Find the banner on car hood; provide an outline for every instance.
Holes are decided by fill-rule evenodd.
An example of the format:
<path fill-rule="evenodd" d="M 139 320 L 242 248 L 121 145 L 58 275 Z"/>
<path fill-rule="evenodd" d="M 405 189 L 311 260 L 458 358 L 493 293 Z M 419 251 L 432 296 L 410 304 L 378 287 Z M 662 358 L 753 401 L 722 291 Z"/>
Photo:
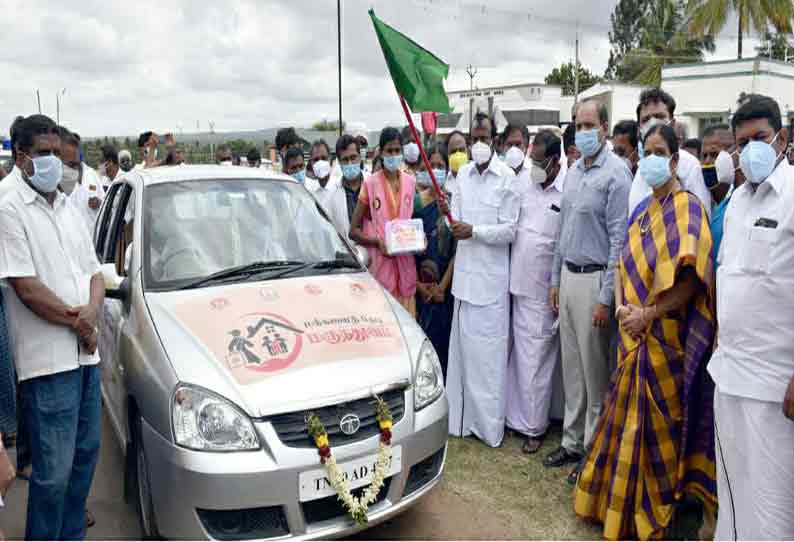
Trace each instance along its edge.
<path fill-rule="evenodd" d="M 319 364 L 347 360 L 364 360 L 398 354 L 404 346 L 399 326 L 387 299 L 379 287 L 371 278 L 336 276 L 330 277 L 276 281 L 265 285 L 244 285 L 221 294 L 194 298 L 175 307 L 175 314 L 185 327 L 213 353 L 218 361 L 225 364 L 240 385 L 250 384 L 280 373 Z"/>

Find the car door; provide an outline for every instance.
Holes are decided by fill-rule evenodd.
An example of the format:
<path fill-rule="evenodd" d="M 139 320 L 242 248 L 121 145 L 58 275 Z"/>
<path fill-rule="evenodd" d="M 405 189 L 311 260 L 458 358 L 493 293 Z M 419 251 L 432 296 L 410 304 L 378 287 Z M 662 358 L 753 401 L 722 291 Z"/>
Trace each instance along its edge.
<path fill-rule="evenodd" d="M 106 408 L 119 437 L 126 438 L 126 418 L 125 411 L 126 391 L 124 379 L 124 368 L 118 353 L 119 338 L 124 321 L 124 310 L 123 301 L 106 298 L 103 305 L 102 322 L 98 346 L 102 363 L 102 387 Z M 119 266 L 118 258 L 123 258 L 123 250 L 119 250 L 119 243 L 123 238 L 125 227 L 124 217 L 127 205 L 133 190 L 127 183 L 117 183 L 112 186 L 106 198 L 106 204 L 98 224 L 95 242 L 98 248 L 98 255 L 102 264 L 115 264 L 117 272 L 123 271 L 123 266 Z"/>

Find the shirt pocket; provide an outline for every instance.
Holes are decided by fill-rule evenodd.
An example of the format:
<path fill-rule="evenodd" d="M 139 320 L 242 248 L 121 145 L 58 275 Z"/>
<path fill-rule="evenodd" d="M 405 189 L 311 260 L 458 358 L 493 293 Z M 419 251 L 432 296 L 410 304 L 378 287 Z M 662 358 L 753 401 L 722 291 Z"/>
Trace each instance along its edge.
<path fill-rule="evenodd" d="M 746 272 L 760 274 L 765 274 L 769 271 L 770 255 L 779 237 L 780 233 L 777 229 L 757 227 L 753 227 L 749 231 L 748 237 L 745 248 L 740 256 L 740 269 Z"/>
<path fill-rule="evenodd" d="M 492 199 L 480 201 L 477 205 L 472 207 L 471 211 L 472 217 L 472 223 L 475 225 L 493 225 L 498 224 L 499 208 L 499 203 L 495 201 Z"/>
<path fill-rule="evenodd" d="M 546 210 L 545 208 L 542 228 L 542 232 L 545 238 L 556 239 L 560 226 L 560 212 L 547 208 Z"/>
<path fill-rule="evenodd" d="M 578 193 L 574 204 L 576 212 L 585 213 L 596 213 L 600 210 L 604 209 L 606 205 L 606 195 L 599 185 L 595 184 L 583 184 Z"/>

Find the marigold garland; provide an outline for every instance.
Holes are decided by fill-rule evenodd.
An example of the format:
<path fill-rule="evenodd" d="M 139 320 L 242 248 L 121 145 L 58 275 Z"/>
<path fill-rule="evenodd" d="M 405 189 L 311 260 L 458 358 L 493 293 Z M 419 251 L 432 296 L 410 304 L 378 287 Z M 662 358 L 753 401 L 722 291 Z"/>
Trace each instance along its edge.
<path fill-rule="evenodd" d="M 364 525 L 368 522 L 367 513 L 368 507 L 375 502 L 383 486 L 392 455 L 391 446 L 393 419 L 389 408 L 385 401 L 376 396 L 376 417 L 379 426 L 380 438 L 375 470 L 372 481 L 360 498 L 353 497 L 349 482 L 339 468 L 335 458 L 332 453 L 327 432 L 321 420 L 314 413 L 307 418 L 308 433 L 313 438 L 319 454 L 321 463 L 325 466 L 330 482 L 351 518 L 359 525 Z"/>

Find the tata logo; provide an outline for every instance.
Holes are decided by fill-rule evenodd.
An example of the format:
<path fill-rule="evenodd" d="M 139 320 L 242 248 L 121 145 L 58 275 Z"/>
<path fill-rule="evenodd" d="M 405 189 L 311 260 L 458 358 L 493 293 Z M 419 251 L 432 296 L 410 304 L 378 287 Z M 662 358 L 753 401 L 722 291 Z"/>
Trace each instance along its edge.
<path fill-rule="evenodd" d="M 346 414 L 340 421 L 339 426 L 341 431 L 346 435 L 350 436 L 355 434 L 359 430 L 360 426 L 360 419 L 357 415 L 353 414 Z"/>

